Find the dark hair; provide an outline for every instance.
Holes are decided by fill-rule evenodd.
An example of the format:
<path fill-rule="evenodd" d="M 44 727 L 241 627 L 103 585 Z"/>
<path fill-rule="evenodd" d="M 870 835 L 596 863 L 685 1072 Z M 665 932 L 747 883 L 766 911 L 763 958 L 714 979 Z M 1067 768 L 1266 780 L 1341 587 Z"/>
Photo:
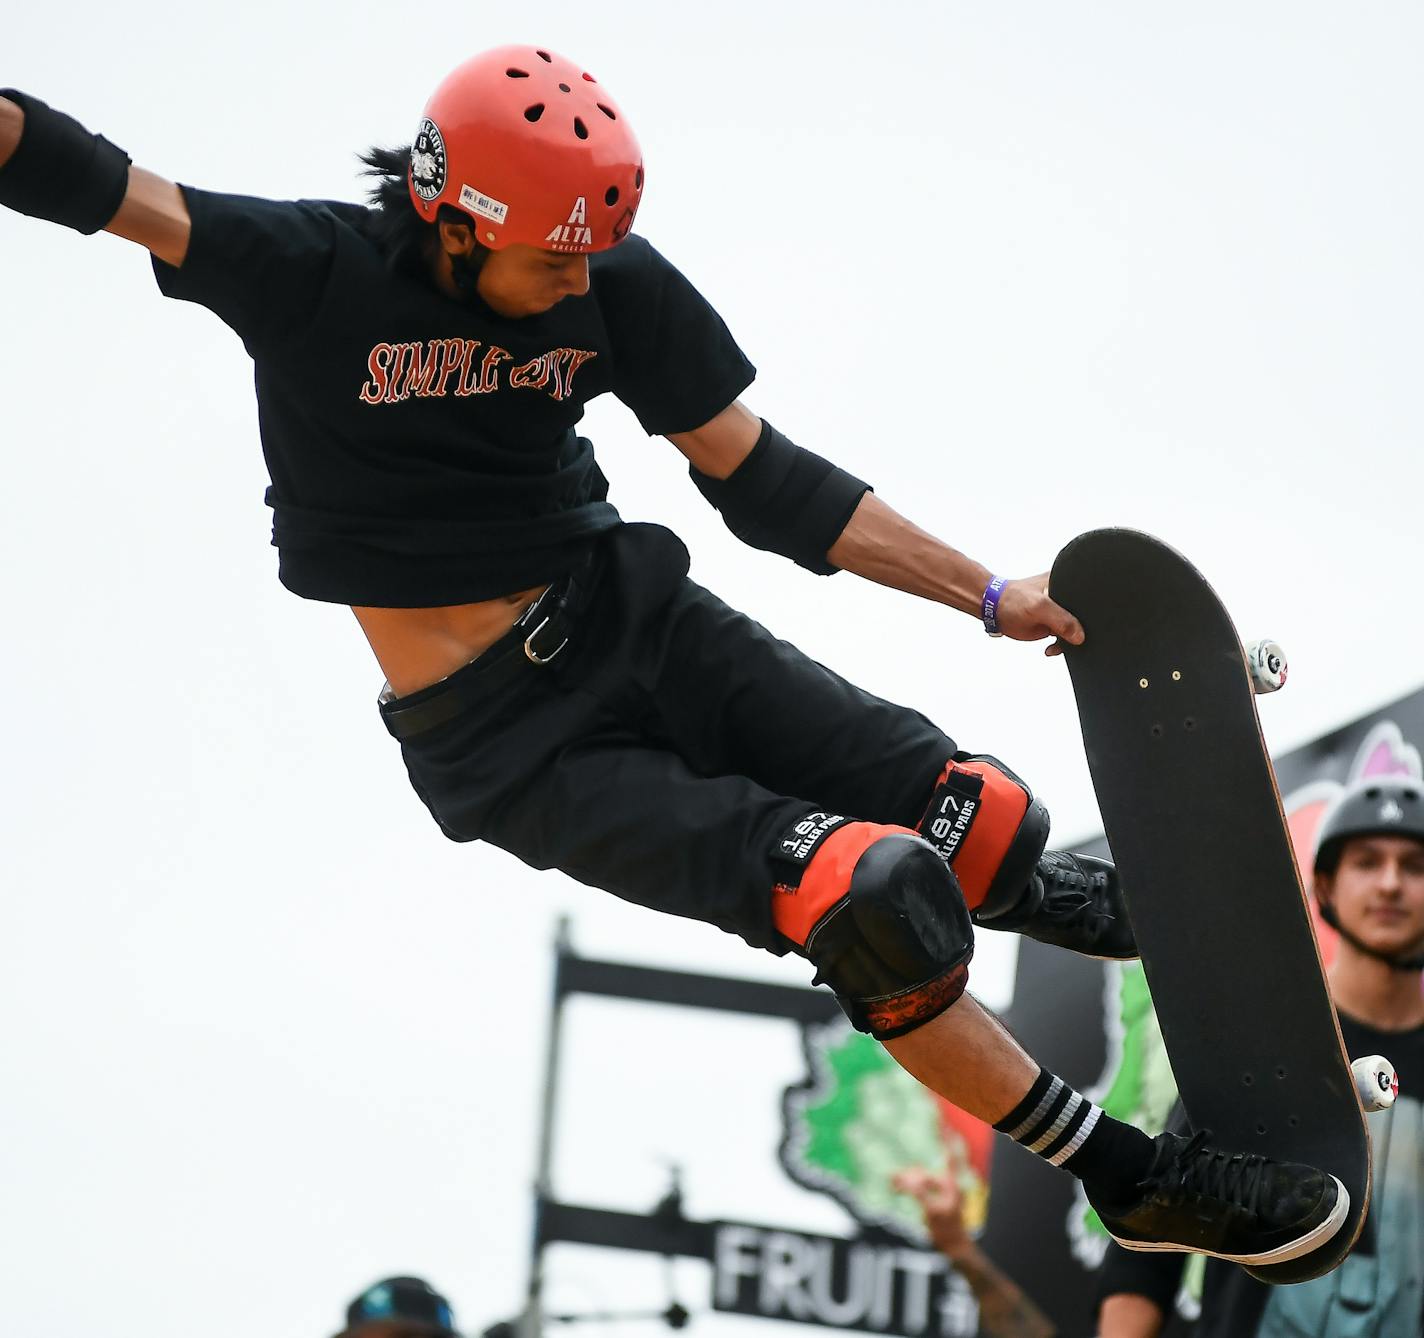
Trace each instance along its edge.
<path fill-rule="evenodd" d="M 392 269 L 413 277 L 428 278 L 430 248 L 437 245 L 436 228 L 441 220 L 472 226 L 468 215 L 447 204 L 440 205 L 435 223 L 425 221 L 412 205 L 408 183 L 412 147 L 388 148 L 373 146 L 357 156 L 363 164 L 362 175 L 372 179 L 367 198 L 372 208 L 370 232 Z M 482 262 L 485 249 L 477 240 L 477 250 L 467 265 L 472 277 Z"/>
<path fill-rule="evenodd" d="M 407 187 L 411 147 L 387 148 L 373 146 L 358 156 L 363 164 L 362 174 L 373 180 L 367 191 L 371 208 L 370 233 L 394 270 L 413 276 L 424 274 L 427 264 L 426 257 L 435 226 L 421 218 L 412 204 Z"/>

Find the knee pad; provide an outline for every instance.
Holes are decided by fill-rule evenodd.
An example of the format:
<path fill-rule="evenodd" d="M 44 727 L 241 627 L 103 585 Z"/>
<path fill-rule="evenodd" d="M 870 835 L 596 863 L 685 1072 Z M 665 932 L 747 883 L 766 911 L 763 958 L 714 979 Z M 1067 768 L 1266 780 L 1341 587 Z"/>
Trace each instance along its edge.
<path fill-rule="evenodd" d="M 969 909 L 985 919 L 1007 910 L 1022 898 L 1046 845 L 1050 826 L 1048 811 L 1019 777 L 991 756 L 957 753 L 944 768 L 918 830 L 955 874 Z"/>
<path fill-rule="evenodd" d="M 818 968 L 815 983 L 829 984 L 854 1027 L 883 1041 L 907 1033 L 943 1012 L 963 994 L 973 950 L 973 927 L 953 873 L 936 851 L 908 828 L 832 819 L 836 825 L 819 832 L 805 855 L 797 881 L 777 884 L 772 896 L 775 926 Z M 812 815 L 812 827 L 827 815 Z"/>

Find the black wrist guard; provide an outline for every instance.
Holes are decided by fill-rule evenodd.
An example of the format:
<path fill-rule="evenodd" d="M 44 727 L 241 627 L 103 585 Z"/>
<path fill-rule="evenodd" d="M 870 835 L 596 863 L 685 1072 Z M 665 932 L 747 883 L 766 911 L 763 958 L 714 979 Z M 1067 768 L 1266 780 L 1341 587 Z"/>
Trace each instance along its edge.
<path fill-rule="evenodd" d="M 763 420 L 762 432 L 752 451 L 726 480 L 715 480 L 690 467 L 692 481 L 720 514 L 730 531 L 749 546 L 786 556 L 813 573 L 829 576 L 838 570 L 825 555 L 840 536 L 868 485 L 814 453 L 799 447 Z"/>
<path fill-rule="evenodd" d="M 0 89 L 0 95 L 20 106 L 25 117 L 21 140 L 0 172 L 0 204 L 27 215 L 67 226 L 87 235 L 103 229 L 117 213 L 127 191 L 129 156 L 103 137 L 90 132 L 72 118 L 51 108 L 41 100 L 12 89 Z"/>

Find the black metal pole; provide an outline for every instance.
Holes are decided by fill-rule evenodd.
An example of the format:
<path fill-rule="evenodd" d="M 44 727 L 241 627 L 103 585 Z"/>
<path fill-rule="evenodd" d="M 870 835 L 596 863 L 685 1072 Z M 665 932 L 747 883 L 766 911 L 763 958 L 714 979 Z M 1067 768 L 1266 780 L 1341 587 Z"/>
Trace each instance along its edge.
<path fill-rule="evenodd" d="M 542 1310 L 543 1254 L 545 1243 L 544 1206 L 552 1197 L 552 1169 L 554 1133 L 557 1114 L 557 1092 L 565 983 L 565 963 L 570 954 L 569 917 L 560 917 L 555 932 L 555 963 L 552 982 L 550 1020 L 547 1037 L 535 1181 L 535 1218 L 531 1230 L 529 1279 L 524 1310 L 518 1321 L 518 1338 L 542 1338 L 544 1316 Z"/>

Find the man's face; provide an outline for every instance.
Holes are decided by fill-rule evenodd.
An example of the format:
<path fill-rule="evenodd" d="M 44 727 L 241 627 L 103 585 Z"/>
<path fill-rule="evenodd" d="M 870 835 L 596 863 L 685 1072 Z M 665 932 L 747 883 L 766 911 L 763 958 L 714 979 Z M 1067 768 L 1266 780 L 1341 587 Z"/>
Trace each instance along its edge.
<path fill-rule="evenodd" d="M 1328 897 L 1341 924 L 1369 947 L 1389 955 L 1416 949 L 1424 937 L 1424 843 L 1405 837 L 1374 835 L 1349 838 L 1342 847 L 1339 864 L 1333 875 L 1317 874 L 1316 887 Z"/>
<path fill-rule="evenodd" d="M 486 255 L 479 273 L 477 286 L 480 297 L 499 314 L 517 318 L 535 315 L 550 309 L 565 297 L 584 295 L 589 289 L 588 255 L 553 252 L 522 244 L 514 244 Z"/>

